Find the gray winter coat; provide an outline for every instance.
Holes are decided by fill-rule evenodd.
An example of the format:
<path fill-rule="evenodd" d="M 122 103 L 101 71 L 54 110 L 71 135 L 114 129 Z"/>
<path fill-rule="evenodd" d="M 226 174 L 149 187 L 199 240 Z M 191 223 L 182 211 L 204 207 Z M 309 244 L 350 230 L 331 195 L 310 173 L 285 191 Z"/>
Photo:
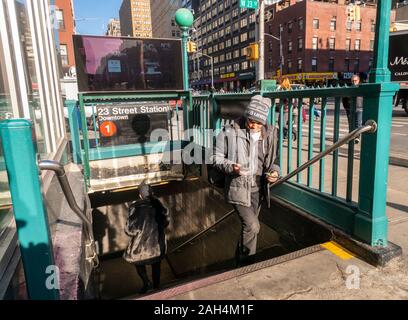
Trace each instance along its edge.
<path fill-rule="evenodd" d="M 213 159 L 214 166 L 219 170 L 226 174 L 225 185 L 225 193 L 226 201 L 231 204 L 235 204 L 250 207 L 251 205 L 251 186 L 252 176 L 241 176 L 233 173 L 233 164 L 244 164 L 249 162 L 250 142 L 250 136 L 245 127 L 245 119 L 241 119 L 232 126 L 226 126 L 218 136 Z M 268 125 L 264 127 L 262 132 L 264 152 L 264 162 L 263 171 L 264 175 L 271 172 L 276 171 L 280 173 L 279 159 L 278 132 L 277 128 Z"/>
<path fill-rule="evenodd" d="M 152 264 L 158 262 L 164 258 L 166 254 L 167 248 L 165 229 L 169 224 L 168 210 L 165 208 L 159 200 L 155 198 L 151 198 L 150 200 L 140 200 L 135 202 L 130 206 L 128 219 L 125 228 L 125 233 L 131 238 L 128 246 L 123 256 L 126 261 L 138 265 Z"/>

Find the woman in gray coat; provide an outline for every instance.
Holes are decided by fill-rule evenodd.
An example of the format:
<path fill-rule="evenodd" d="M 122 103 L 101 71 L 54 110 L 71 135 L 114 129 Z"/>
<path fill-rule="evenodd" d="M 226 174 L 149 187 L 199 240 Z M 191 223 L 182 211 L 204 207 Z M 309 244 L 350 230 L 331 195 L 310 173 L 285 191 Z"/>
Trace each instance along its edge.
<path fill-rule="evenodd" d="M 128 246 L 124 254 L 124 260 L 135 265 L 138 273 L 143 282 L 143 286 L 140 292 L 141 294 L 145 293 L 150 289 L 152 285 L 148 278 L 147 274 L 146 265 L 152 265 L 153 288 L 158 290 L 160 283 L 160 270 L 161 260 L 166 256 L 167 247 L 165 229 L 169 224 L 168 210 L 163 205 L 158 198 L 153 197 L 151 187 L 143 184 L 139 188 L 139 195 L 140 199 L 130 205 L 129 214 L 125 229 L 126 234 L 131 238 Z"/>
<path fill-rule="evenodd" d="M 217 139 L 213 162 L 216 168 L 226 174 L 225 183 L 225 195 L 226 201 L 234 206 L 242 222 L 242 233 L 237 249 L 237 261 L 256 254 L 257 238 L 260 229 L 259 216 L 263 191 L 267 184 L 276 182 L 280 175 L 278 137 L 278 131 L 275 127 L 268 125 L 268 116 L 271 106 L 271 100 L 258 95 L 252 98 L 243 118 L 237 121 L 231 126 L 227 126 L 222 130 Z"/>

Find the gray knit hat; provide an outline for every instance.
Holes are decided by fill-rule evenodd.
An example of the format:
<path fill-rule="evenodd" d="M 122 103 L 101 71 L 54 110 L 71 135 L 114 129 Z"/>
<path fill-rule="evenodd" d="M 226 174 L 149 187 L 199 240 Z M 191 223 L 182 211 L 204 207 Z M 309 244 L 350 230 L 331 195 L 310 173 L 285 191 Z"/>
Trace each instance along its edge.
<path fill-rule="evenodd" d="M 262 97 L 261 95 L 257 95 L 252 98 L 249 105 L 248 106 L 245 113 L 246 118 L 253 121 L 256 121 L 265 125 L 267 124 L 268 118 L 269 113 L 271 105 L 272 104 L 271 99 Z"/>

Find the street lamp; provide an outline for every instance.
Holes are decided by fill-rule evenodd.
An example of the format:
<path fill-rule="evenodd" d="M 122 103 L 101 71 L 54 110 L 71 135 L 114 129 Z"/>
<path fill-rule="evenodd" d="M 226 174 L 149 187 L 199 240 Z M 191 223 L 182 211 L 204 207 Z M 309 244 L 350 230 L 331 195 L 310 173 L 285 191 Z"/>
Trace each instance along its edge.
<path fill-rule="evenodd" d="M 267 33 L 264 33 L 264 35 L 268 36 L 280 42 L 280 74 L 282 77 L 283 73 L 283 69 L 284 59 L 283 53 L 282 38 L 282 29 L 280 25 L 280 33 L 279 38 Z"/>
<path fill-rule="evenodd" d="M 191 11 L 185 8 L 181 8 L 176 11 L 175 20 L 182 32 L 183 59 L 183 63 L 184 85 L 184 90 L 187 91 L 189 90 L 189 76 L 188 61 L 187 44 L 189 36 L 189 30 L 192 26 L 194 21 L 193 13 L 192 15 Z"/>

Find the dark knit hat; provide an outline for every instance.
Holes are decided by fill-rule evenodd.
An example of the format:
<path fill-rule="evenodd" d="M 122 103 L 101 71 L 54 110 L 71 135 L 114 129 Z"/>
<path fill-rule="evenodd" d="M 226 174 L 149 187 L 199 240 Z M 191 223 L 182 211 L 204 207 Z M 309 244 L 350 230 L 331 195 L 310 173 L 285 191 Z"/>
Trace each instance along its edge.
<path fill-rule="evenodd" d="M 262 97 L 261 95 L 257 95 L 252 98 L 246 110 L 245 115 L 247 119 L 261 123 L 265 125 L 267 124 L 268 118 L 269 113 L 271 105 L 271 99 Z"/>

